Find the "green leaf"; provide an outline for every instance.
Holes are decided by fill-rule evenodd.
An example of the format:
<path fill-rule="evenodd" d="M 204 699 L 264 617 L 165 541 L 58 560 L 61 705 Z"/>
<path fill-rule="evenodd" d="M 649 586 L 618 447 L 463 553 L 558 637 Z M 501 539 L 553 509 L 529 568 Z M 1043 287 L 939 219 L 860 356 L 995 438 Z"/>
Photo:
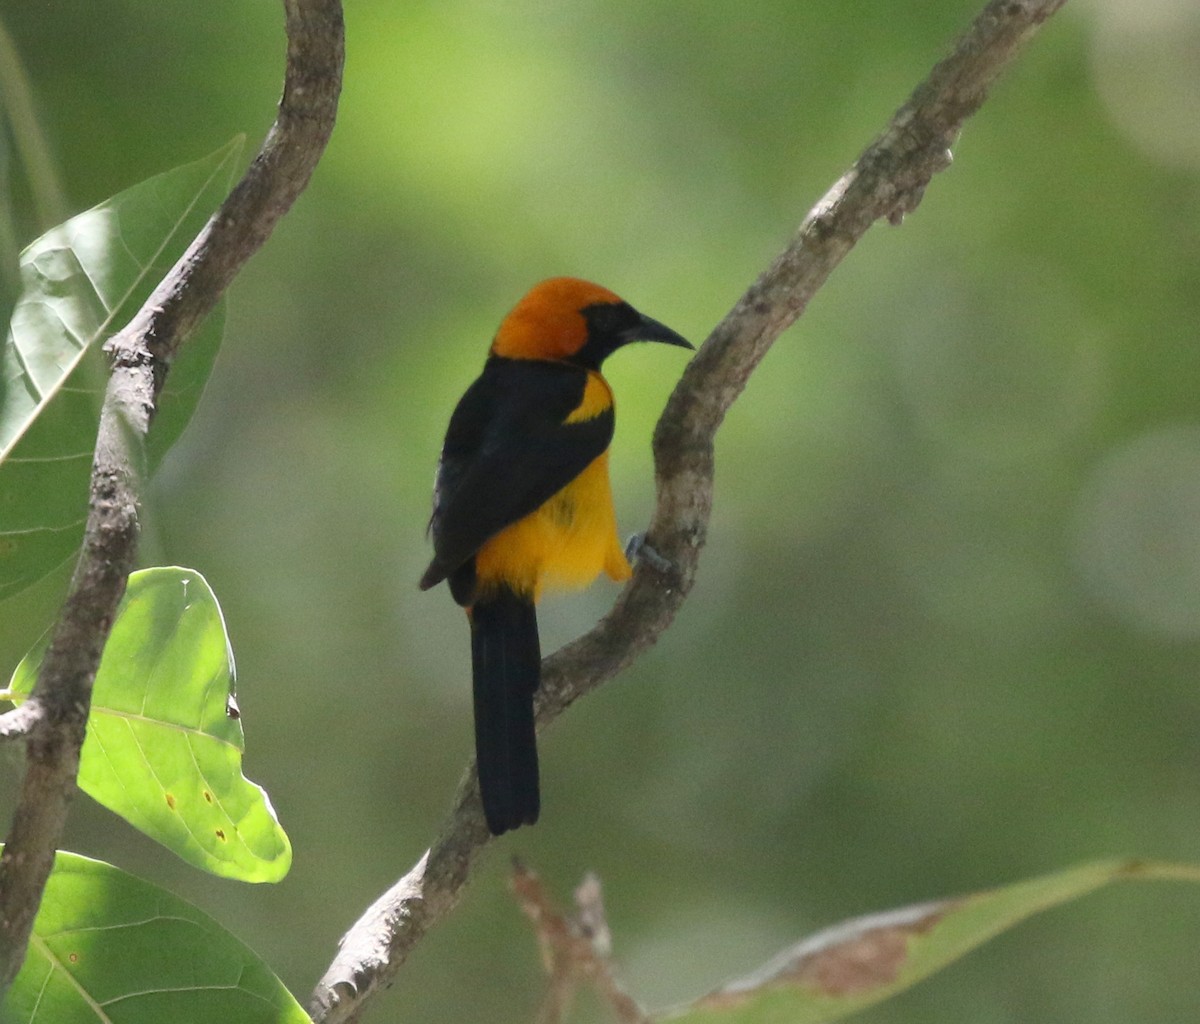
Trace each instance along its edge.
<path fill-rule="evenodd" d="M 91 461 L 107 370 L 100 343 L 128 321 L 197 234 L 226 193 L 242 140 L 240 136 L 209 157 L 153 177 L 56 227 L 26 248 L 20 258 L 22 293 L 15 307 L 0 364 L 3 398 L 0 408 L 0 601 L 36 581 L 69 556 L 79 545 L 87 506 Z M 186 425 L 198 401 L 219 347 L 223 326 L 223 310 L 218 310 L 183 348 L 169 376 L 160 411 L 148 440 L 148 465 L 152 470 Z"/>
<path fill-rule="evenodd" d="M 149 1024 L 156 1021 L 192 1024 L 311 1024 L 309 1017 L 270 969 L 250 950 L 207 915 L 171 893 L 102 862 L 59 851 L 35 924 L 27 958 L 5 1001 L 2 1018 L 5 1024 Z"/>
<path fill-rule="evenodd" d="M 825 930 L 784 951 L 755 974 L 733 982 L 687 1006 L 654 1017 L 677 1024 L 818 1024 L 839 1020 L 886 999 L 938 971 L 991 938 L 1034 915 L 1121 880 L 1144 879 L 1200 881 L 1200 866 L 1123 860 L 1088 864 L 998 889 L 859 918 Z"/>
<path fill-rule="evenodd" d="M 79 772 L 79 788 L 191 864 L 217 875 L 253 882 L 279 881 L 291 866 L 291 847 L 263 789 L 242 775 L 243 729 L 233 696 L 234 665 L 219 605 L 203 576 L 193 570 L 167 566 L 132 573 L 99 667 Z M 45 640 L 19 664 L 10 686 L 13 699 L 25 699 L 32 690 L 46 646 Z"/>

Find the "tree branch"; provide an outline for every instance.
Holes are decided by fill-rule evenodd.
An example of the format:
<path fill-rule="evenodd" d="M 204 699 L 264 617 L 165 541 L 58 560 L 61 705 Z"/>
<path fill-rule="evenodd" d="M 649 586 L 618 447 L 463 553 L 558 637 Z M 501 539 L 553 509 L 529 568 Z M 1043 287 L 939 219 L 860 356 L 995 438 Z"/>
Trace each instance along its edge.
<path fill-rule="evenodd" d="M 652 1024 L 647 1013 L 617 980 L 611 961 L 611 935 L 605 915 L 599 878 L 589 873 L 575 890 L 576 913 L 569 916 L 558 910 L 536 874 L 521 864 L 514 863 L 510 885 L 522 910 L 531 921 L 548 978 L 548 986 L 538 1017 L 538 1024 L 557 1024 L 565 1019 L 576 990 L 582 983 L 590 983 L 621 1024 Z"/>
<path fill-rule="evenodd" d="M 950 165 L 950 150 L 965 120 L 982 105 L 989 88 L 1039 26 L 1066 2 L 1062 0 L 992 0 L 876 139 L 804 219 L 792 241 L 709 336 L 675 388 L 654 434 L 657 504 L 646 540 L 675 567 L 665 576 L 642 561 L 610 612 L 590 633 L 561 649 L 544 662 L 538 705 L 538 723 L 544 727 L 574 701 L 612 678 L 655 642 L 671 622 L 693 585 L 711 511 L 714 438 L 724 416 L 775 339 L 800 316 L 825 279 L 875 221 L 885 218 L 895 225 L 917 206 L 932 176 Z M 406 876 L 377 900 L 343 938 L 338 953 L 312 996 L 309 1010 L 317 1024 L 339 1024 L 357 1019 L 367 998 L 392 982 L 413 946 L 458 902 L 476 855 L 490 838 L 482 817 L 474 766 L 468 768 L 435 843 Z"/>
<path fill-rule="evenodd" d="M 0 741 L 25 738 L 43 717 L 42 708 L 39 701 L 29 699 L 19 706 L 0 716 Z"/>
<path fill-rule="evenodd" d="M 141 450 L 171 360 L 177 349 L 207 315 L 250 256 L 256 252 L 307 183 L 333 129 L 344 56 L 342 13 L 339 0 L 285 0 L 288 46 L 285 84 L 277 118 L 260 152 L 240 182 L 131 322 L 107 344 L 113 364 L 101 414 L 93 465 L 89 512 L 82 550 L 31 700 L 5 722 L 6 728 L 27 727 L 26 770 L 10 833 L 0 860 L 0 995 L 19 970 L 73 794 L 95 673 L 137 551 Z"/>

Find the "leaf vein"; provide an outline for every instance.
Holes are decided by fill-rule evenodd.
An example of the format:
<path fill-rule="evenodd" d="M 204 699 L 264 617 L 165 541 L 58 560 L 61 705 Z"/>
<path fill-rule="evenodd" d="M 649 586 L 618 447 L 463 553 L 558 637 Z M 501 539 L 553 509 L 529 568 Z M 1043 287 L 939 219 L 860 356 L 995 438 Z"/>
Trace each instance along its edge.
<path fill-rule="evenodd" d="M 142 722 L 152 726 L 171 730 L 189 736 L 200 736 L 227 747 L 233 750 L 240 755 L 242 751 L 237 745 L 197 726 L 190 726 L 159 719 L 140 713 L 125 711 L 104 706 L 96 706 L 92 709 L 99 713 L 132 722 Z M 140 743 L 135 736 L 135 740 L 140 747 Z"/>
<path fill-rule="evenodd" d="M 31 945 L 36 946 L 53 968 L 61 971 L 72 987 L 76 990 L 80 997 L 97 1016 L 99 1024 L 113 1024 L 111 1018 L 103 1011 L 102 1007 L 79 982 L 72 973 L 53 952 L 42 938 L 35 932 L 31 938 Z"/>

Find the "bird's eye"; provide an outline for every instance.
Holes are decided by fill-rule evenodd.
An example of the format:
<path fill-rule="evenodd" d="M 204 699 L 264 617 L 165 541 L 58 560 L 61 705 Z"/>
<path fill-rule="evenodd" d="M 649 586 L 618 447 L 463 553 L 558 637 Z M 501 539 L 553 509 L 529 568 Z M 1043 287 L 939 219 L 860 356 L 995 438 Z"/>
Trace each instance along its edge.
<path fill-rule="evenodd" d="M 581 312 L 587 323 L 590 336 L 594 338 L 611 337 L 636 325 L 639 317 L 630 305 L 623 303 L 599 303 L 585 307 Z"/>

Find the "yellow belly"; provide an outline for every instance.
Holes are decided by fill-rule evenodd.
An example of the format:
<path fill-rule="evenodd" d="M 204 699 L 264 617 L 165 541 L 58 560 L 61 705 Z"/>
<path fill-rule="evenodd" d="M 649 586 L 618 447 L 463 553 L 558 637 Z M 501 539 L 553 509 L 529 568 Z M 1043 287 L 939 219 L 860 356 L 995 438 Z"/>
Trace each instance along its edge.
<path fill-rule="evenodd" d="M 595 459 L 578 477 L 529 515 L 512 524 L 485 543 L 476 555 L 476 574 L 482 589 L 499 580 L 537 600 L 543 589 L 577 589 L 590 584 L 602 571 L 618 581 L 630 578 L 631 568 L 618 539 L 608 471 L 607 451 Z"/>

